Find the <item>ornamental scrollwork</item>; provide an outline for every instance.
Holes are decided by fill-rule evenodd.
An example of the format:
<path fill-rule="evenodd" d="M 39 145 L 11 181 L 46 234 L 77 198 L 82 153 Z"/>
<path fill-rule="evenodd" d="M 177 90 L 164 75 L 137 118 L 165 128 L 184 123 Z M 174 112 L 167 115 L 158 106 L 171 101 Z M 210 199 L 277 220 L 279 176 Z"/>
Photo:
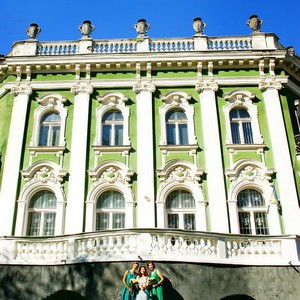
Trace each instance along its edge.
<path fill-rule="evenodd" d="M 93 92 L 93 86 L 87 84 L 81 85 L 83 84 L 77 84 L 75 85 L 71 88 L 71 92 L 76 95 L 81 94 L 79 93 L 92 94 Z"/>
<path fill-rule="evenodd" d="M 133 91 L 137 93 L 143 92 L 147 92 L 154 93 L 156 89 L 156 87 L 154 83 L 150 82 L 140 82 L 136 83 L 133 87 Z"/>
<path fill-rule="evenodd" d="M 283 88 L 283 86 L 279 81 L 273 80 L 275 81 L 261 81 L 259 84 L 259 89 L 263 91 L 267 90 L 268 89 L 274 89 L 279 90 Z"/>
<path fill-rule="evenodd" d="M 114 166 L 109 166 L 111 167 L 106 168 L 103 172 L 98 175 L 100 176 L 92 176 L 93 184 L 94 186 L 104 182 L 108 183 L 113 184 L 117 182 L 121 183 L 125 185 L 130 186 L 129 182 L 130 182 L 131 179 L 130 178 L 131 174 L 124 174 L 124 172 L 120 169 Z"/>
<path fill-rule="evenodd" d="M 51 182 L 58 185 L 61 185 L 66 174 L 67 173 L 62 171 L 60 172 L 48 166 L 43 166 L 40 168 L 32 173 L 22 172 L 22 174 L 26 183 L 24 184 L 27 186 L 33 183 L 39 182 L 42 183 L 47 183 Z"/>
<path fill-rule="evenodd" d="M 195 89 L 199 92 L 201 92 L 205 90 L 210 90 L 216 92 L 219 88 L 218 84 L 216 82 L 212 81 L 206 82 L 208 81 L 200 81 L 196 84 Z"/>
<path fill-rule="evenodd" d="M 28 95 L 28 96 L 32 94 L 32 90 L 31 86 L 17 85 L 19 86 L 15 86 L 11 88 L 11 95 L 12 93 L 15 97 L 19 95 L 20 94 Z"/>

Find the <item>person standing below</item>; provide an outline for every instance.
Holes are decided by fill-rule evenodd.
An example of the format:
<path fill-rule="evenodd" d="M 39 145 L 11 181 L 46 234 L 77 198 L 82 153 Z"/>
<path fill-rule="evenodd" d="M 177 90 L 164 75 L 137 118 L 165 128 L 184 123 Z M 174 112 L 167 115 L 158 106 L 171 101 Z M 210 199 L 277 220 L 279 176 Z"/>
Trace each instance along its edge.
<path fill-rule="evenodd" d="M 155 266 L 154 262 L 150 261 L 147 264 L 148 267 L 150 271 L 149 278 L 150 281 L 152 277 L 157 282 L 152 285 L 152 289 L 150 291 L 150 299 L 157 300 L 163 300 L 163 289 L 162 285 L 164 280 L 164 278 L 161 272 L 155 268 Z"/>
<path fill-rule="evenodd" d="M 149 300 L 148 281 L 149 280 L 148 273 L 145 266 L 141 265 L 143 266 L 140 266 L 137 277 L 137 281 L 139 289 L 138 293 L 136 297 L 136 300 Z"/>
<path fill-rule="evenodd" d="M 137 278 L 137 275 L 136 270 L 138 269 L 139 265 L 137 262 L 133 262 L 130 270 L 126 270 L 123 276 L 123 280 L 122 281 L 124 285 L 121 296 L 120 300 L 134 300 L 136 299 L 134 291 L 133 291 L 131 282 Z"/>

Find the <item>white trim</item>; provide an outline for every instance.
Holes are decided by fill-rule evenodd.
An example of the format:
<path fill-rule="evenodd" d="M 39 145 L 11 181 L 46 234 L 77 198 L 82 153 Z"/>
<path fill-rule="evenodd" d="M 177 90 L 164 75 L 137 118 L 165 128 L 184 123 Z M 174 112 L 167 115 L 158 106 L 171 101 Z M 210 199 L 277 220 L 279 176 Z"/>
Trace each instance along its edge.
<path fill-rule="evenodd" d="M 256 95 L 245 90 L 234 90 L 229 93 L 224 95 L 224 99 L 229 102 L 223 108 L 224 113 L 225 117 L 226 133 L 226 144 L 233 144 L 232 139 L 231 129 L 230 122 L 230 111 L 235 108 L 243 108 L 247 110 L 250 116 L 251 120 L 251 125 L 253 137 L 253 144 L 259 145 L 263 144 L 263 140 L 260 131 L 258 119 L 258 112 L 257 108 L 252 102 Z"/>
<path fill-rule="evenodd" d="M 130 145 L 129 130 L 129 118 L 130 112 L 129 108 L 125 106 L 125 102 L 129 99 L 122 94 L 118 92 L 111 92 L 113 93 L 108 93 L 101 97 L 97 95 L 97 99 L 102 105 L 96 109 L 96 135 L 94 143 L 94 146 L 102 146 L 102 121 L 103 115 L 113 109 L 118 110 L 122 113 L 123 119 L 123 145 Z"/>
<path fill-rule="evenodd" d="M 115 190 L 120 192 L 124 196 L 125 202 L 125 228 L 132 228 L 134 224 L 134 196 L 131 187 L 129 183 L 133 174 L 125 165 L 119 162 L 113 161 L 105 161 L 97 166 L 94 170 L 88 171 L 93 183 L 88 193 L 86 203 L 86 224 L 85 231 L 87 232 L 95 230 L 96 204 L 97 199 L 104 191 L 111 190 Z"/>
<path fill-rule="evenodd" d="M 57 199 L 55 232 L 55 235 L 59 235 L 63 234 L 63 229 L 64 219 L 63 221 L 65 202 L 66 204 L 66 199 L 61 183 L 67 172 L 61 170 L 59 166 L 53 162 L 49 161 L 39 161 L 31 166 L 25 171 L 21 172 L 26 182 L 18 200 L 18 208 L 16 226 L 16 235 L 26 235 L 27 226 L 28 208 L 29 203 L 32 196 L 37 192 L 41 190 L 48 190 L 54 193 Z M 46 174 L 48 176 L 39 176 L 42 174 Z M 46 167 L 46 171 L 42 169 Z"/>
<path fill-rule="evenodd" d="M 166 94 L 161 97 L 161 101 L 165 102 L 163 106 L 159 107 L 159 111 L 161 124 L 161 132 L 160 145 L 167 145 L 166 118 L 167 112 L 173 109 L 179 108 L 183 110 L 187 117 L 188 141 L 188 145 L 193 145 L 197 144 L 195 133 L 194 124 L 194 109 L 188 102 L 192 97 L 184 92 L 178 91 L 174 91 Z"/>
<path fill-rule="evenodd" d="M 62 147 L 66 145 L 65 140 L 65 130 L 66 126 L 67 110 L 64 106 L 65 101 L 66 102 L 67 98 L 62 96 L 58 94 L 54 94 L 50 93 L 52 94 L 47 94 L 41 97 L 37 97 L 36 100 L 41 106 L 34 111 L 34 122 L 33 135 L 30 143 L 30 147 L 39 147 L 40 127 L 40 122 L 42 118 L 46 113 L 51 112 L 55 112 L 59 114 L 61 119 L 60 124 L 60 132 L 59 145 L 56 145 Z M 49 148 L 53 147 L 46 147 L 40 146 L 44 149 Z M 43 151 L 38 151 L 41 152 Z"/>
<path fill-rule="evenodd" d="M 161 181 L 161 184 L 158 191 L 156 205 L 157 203 L 157 224 L 158 228 L 167 228 L 167 218 L 166 209 L 165 205 L 167 197 L 172 191 L 182 189 L 189 191 L 193 196 L 195 200 L 196 204 L 196 211 L 195 216 L 196 226 L 196 230 L 205 231 L 207 230 L 206 201 L 204 198 L 202 187 L 200 183 L 203 172 L 204 171 L 198 170 L 196 166 L 186 161 L 174 160 L 167 163 L 162 170 L 158 170 L 157 173 Z"/>
<path fill-rule="evenodd" d="M 226 170 L 226 174 L 231 180 L 230 188 L 228 194 L 228 198 L 229 218 L 231 226 L 231 233 L 240 234 L 238 215 L 237 200 L 238 195 L 242 190 L 251 188 L 259 190 L 262 194 L 265 200 L 265 211 L 269 211 L 268 215 L 267 215 L 269 227 L 269 234 L 272 235 L 276 234 L 278 235 L 282 233 L 278 211 L 273 209 L 269 210 L 270 206 L 275 203 L 271 203 L 271 196 L 273 192 L 271 181 L 271 175 L 275 172 L 271 169 L 267 169 L 265 165 L 258 161 L 250 159 L 243 159 L 236 162 L 231 170 Z"/>

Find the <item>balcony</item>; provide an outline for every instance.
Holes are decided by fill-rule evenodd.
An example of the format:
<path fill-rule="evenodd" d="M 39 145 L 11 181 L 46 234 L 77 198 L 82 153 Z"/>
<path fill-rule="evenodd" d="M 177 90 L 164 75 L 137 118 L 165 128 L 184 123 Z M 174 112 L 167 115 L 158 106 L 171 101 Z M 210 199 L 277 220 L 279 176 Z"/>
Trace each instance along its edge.
<path fill-rule="evenodd" d="M 220 234 L 178 230 L 162 229 L 125 229 L 121 230 L 102 231 L 53 237 L 0 237 L 0 263 L 12 265 L 57 265 L 90 262 L 100 262 L 146 260 L 202 263 L 244 265 L 286 265 L 290 264 L 299 265 L 300 261 L 300 236 L 251 236 L 227 234 Z"/>
<path fill-rule="evenodd" d="M 86 54 L 102 55 L 107 54 L 150 53 L 194 52 L 197 51 L 232 51 L 255 50 L 266 50 L 285 49 L 278 41 L 278 37 L 272 33 L 261 33 L 257 35 L 243 36 L 229 36 L 219 37 L 197 36 L 186 38 L 161 38 L 151 39 L 147 37 L 140 39 L 99 40 L 90 39 L 86 40 L 47 42 L 39 42 L 36 40 L 29 40 L 17 42 L 13 45 L 12 50 L 7 56 L 60 56 Z"/>

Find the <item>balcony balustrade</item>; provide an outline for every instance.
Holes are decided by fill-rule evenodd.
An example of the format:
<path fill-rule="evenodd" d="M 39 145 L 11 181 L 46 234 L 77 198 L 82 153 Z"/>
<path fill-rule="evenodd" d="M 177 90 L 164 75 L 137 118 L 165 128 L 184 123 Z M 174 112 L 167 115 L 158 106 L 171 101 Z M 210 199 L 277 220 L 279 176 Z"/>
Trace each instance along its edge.
<path fill-rule="evenodd" d="M 92 40 L 94 39 L 72 41 L 50 42 L 39 42 L 36 40 L 31 40 L 16 42 L 13 46 L 11 51 L 7 56 L 60 56 L 86 54 L 113 54 L 136 53 L 148 52 L 155 53 L 187 52 L 204 51 L 232 51 L 255 50 L 266 50 L 285 49 L 279 42 L 276 35 L 271 33 L 267 34 L 261 34 L 249 36 L 231 36 L 217 37 L 197 36 L 189 38 L 161 38 L 153 39 L 147 38 L 137 39 L 103 40 Z"/>
<path fill-rule="evenodd" d="M 191 231 L 161 229 L 126 229 L 120 230 L 102 231 L 54 237 L 0 237 L 0 264 L 56 265 L 89 262 L 146 260 L 165 261 L 174 261 L 200 263 L 211 263 L 253 265 L 287 265 L 291 262 L 298 266 L 300 262 L 299 254 L 300 244 L 300 236 L 252 236 L 208 233 Z"/>

